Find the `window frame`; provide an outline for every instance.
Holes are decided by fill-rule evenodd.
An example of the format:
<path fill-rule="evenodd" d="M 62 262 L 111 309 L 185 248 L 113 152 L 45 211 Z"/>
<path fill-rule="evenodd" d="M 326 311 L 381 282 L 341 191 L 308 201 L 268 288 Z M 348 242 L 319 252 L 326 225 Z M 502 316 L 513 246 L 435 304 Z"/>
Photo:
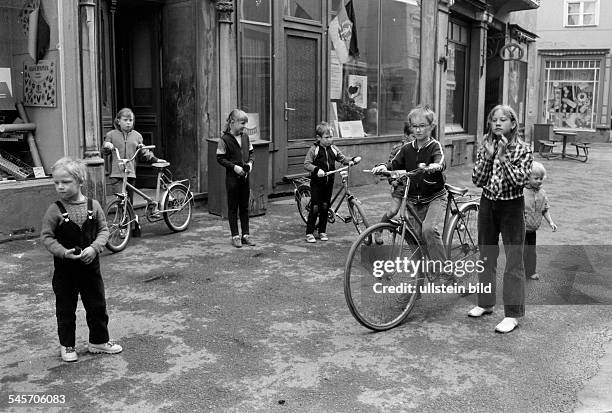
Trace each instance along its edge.
<path fill-rule="evenodd" d="M 570 28 L 575 27 L 595 27 L 599 25 L 600 4 L 600 0 L 564 0 L 564 17 L 563 25 Z M 594 23 L 589 24 L 585 24 L 584 21 L 585 11 L 584 11 L 586 3 L 591 3 L 595 5 L 593 13 L 594 19 Z M 570 15 L 569 10 L 569 4 L 579 3 L 579 12 L 570 14 L 573 16 L 578 16 L 579 20 L 579 24 L 570 24 L 569 19 Z M 592 13 L 586 13 L 590 15 Z"/>
<path fill-rule="evenodd" d="M 447 32 L 447 49 L 450 43 L 455 44 L 458 48 L 463 50 L 466 56 L 464 64 L 464 88 L 462 122 L 460 123 L 455 122 L 451 123 L 445 121 L 444 130 L 444 134 L 461 134 L 468 133 L 469 111 L 468 109 L 470 96 L 469 83 L 471 72 L 470 62 L 471 52 L 471 24 L 454 16 L 449 18 Z M 453 38 L 452 25 L 455 25 L 465 29 L 466 37 L 465 41 Z M 448 78 L 446 78 L 444 87 L 445 97 L 447 95 Z M 448 115 L 446 107 L 445 109 L 445 117 Z M 445 105 L 448 106 L 448 103 L 445 98 Z"/>

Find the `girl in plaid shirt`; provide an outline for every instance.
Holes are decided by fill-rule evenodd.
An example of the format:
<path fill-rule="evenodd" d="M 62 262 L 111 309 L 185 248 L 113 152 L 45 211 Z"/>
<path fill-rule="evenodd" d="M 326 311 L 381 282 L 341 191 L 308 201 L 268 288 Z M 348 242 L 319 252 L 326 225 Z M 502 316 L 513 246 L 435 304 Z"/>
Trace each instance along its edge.
<path fill-rule="evenodd" d="M 480 283 L 491 286 L 491 293 L 478 293 L 478 305 L 468 312 L 469 317 L 477 317 L 492 313 L 496 300 L 496 278 L 497 260 L 499 253 L 499 237 L 501 233 L 506 256 L 506 264 L 503 277 L 503 296 L 505 317 L 496 327 L 496 332 L 507 333 L 518 327 L 518 318 L 524 316 L 525 286 L 523 255 L 525 228 L 523 187 L 529 180 L 533 159 L 530 147 L 518 138 L 518 121 L 515 111 L 507 105 L 498 105 L 492 109 L 488 116 L 488 132 L 478 150 L 477 157 L 472 176 L 473 183 L 482 188 L 478 225 L 478 234 L 480 253 L 480 258 L 484 263 L 484 269 L 479 278 Z"/>

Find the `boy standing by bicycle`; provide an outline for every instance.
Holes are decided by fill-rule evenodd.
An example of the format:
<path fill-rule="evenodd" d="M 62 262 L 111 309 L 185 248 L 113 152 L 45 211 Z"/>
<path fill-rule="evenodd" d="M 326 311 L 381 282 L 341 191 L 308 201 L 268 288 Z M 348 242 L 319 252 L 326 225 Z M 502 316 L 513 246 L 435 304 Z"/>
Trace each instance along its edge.
<path fill-rule="evenodd" d="M 136 152 L 139 146 L 143 144 L 143 138 L 141 134 L 133 129 L 135 117 L 133 111 L 128 108 L 123 108 L 117 114 L 114 123 L 116 129 L 108 132 L 105 137 L 105 141 L 103 145 L 103 154 L 112 154 L 110 178 L 113 192 L 120 192 L 123 179 L 123 170 L 120 166 L 115 152 L 112 150 L 116 147 L 119 151 L 119 155 L 122 159 L 131 158 Z M 158 159 L 149 149 L 142 149 L 139 153 L 138 157 L 150 163 L 161 162 L 166 162 L 162 159 Z M 135 187 L 136 177 L 136 163 L 134 160 L 128 167 L 128 183 Z M 128 197 L 133 204 L 133 191 L 128 187 Z"/>
<path fill-rule="evenodd" d="M 419 106 L 409 112 L 406 126 L 415 139 L 408 143 L 403 145 L 396 155 L 386 164 L 377 165 L 371 170 L 374 174 L 390 170 L 403 169 L 408 170 L 421 169 L 423 174 L 411 179 L 408 194 L 408 201 L 422 221 L 421 235 L 426 244 L 431 259 L 443 262 L 447 259 L 442 239 L 444 217 L 446 210 L 446 199 L 445 179 L 443 173 L 445 167 L 444 154 L 440 142 L 431 137 L 435 129 L 435 113 L 427 106 Z M 392 192 L 393 201 L 389 211 L 383 215 L 381 222 L 388 222 L 399 210 L 404 193 L 404 186 L 400 186 L 401 192 L 397 189 Z M 375 242 L 381 245 L 382 239 L 378 232 L 375 236 Z"/>
<path fill-rule="evenodd" d="M 114 354 L 122 351 L 122 347 L 110 341 L 107 327 L 108 321 L 103 281 L 100 270 L 99 255 L 103 250 L 109 234 L 104 213 L 98 201 L 83 196 L 81 189 L 87 175 L 86 167 L 82 162 L 63 157 L 53 165 L 52 172 L 55 188 L 61 198 L 49 207 L 43 219 L 41 241 L 54 258 L 53 290 L 56 296 L 56 313 L 61 356 L 64 361 L 69 362 L 77 361 L 78 357 L 75 350 L 76 308 L 79 293 L 86 312 L 87 323 L 89 328 L 89 352 Z"/>
<path fill-rule="evenodd" d="M 336 146 L 332 144 L 333 139 L 331 126 L 326 122 L 321 122 L 316 128 L 316 141 L 308 151 L 305 158 L 304 167 L 310 173 L 311 199 L 311 208 L 307 219 L 306 238 L 306 242 L 311 243 L 315 243 L 314 231 L 317 218 L 319 218 L 318 231 L 321 241 L 326 241 L 329 239 L 326 231 L 329 207 L 330 207 L 334 181 L 334 175 L 327 176 L 326 173 L 335 169 L 336 162 L 340 162 L 344 165 L 354 165 L 354 158 L 348 159 Z"/>

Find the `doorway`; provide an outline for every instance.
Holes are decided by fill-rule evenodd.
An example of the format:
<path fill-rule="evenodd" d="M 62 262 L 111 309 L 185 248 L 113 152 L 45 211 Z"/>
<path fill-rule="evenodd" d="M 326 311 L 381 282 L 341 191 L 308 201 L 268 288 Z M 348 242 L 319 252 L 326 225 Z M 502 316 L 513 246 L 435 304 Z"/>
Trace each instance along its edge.
<path fill-rule="evenodd" d="M 144 144 L 157 146 L 154 151 L 157 157 L 165 159 L 165 150 L 162 135 L 161 78 L 161 6 L 156 2 L 134 0 L 121 2 L 117 10 L 114 21 L 115 39 L 114 43 L 115 57 L 116 110 L 125 107 L 131 108 L 135 114 L 135 129 L 143 136 Z M 137 169 L 137 181 L 136 186 L 147 188 L 155 187 L 157 174 L 152 166 L 140 164 Z"/>

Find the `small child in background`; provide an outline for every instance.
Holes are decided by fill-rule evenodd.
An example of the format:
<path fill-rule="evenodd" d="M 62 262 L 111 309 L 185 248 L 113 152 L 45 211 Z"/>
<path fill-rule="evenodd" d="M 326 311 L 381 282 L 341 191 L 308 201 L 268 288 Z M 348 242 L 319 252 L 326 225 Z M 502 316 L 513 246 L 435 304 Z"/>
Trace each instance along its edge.
<path fill-rule="evenodd" d="M 548 200 L 546 193 L 541 187 L 546 176 L 546 171 L 544 166 L 539 162 L 532 162 L 532 171 L 528 182 L 523 191 L 525 202 L 525 226 L 526 230 L 523 259 L 526 277 L 537 281 L 541 277 L 536 271 L 537 256 L 536 251 L 536 233 L 542 222 L 542 216 L 548 222 L 553 232 L 556 232 L 557 226 L 553 221 L 550 215 Z"/>
<path fill-rule="evenodd" d="M 316 141 L 308 151 L 305 158 L 304 167 L 310 173 L 311 199 L 311 209 L 308 215 L 306 233 L 306 242 L 311 243 L 316 243 L 314 232 L 318 216 L 319 221 L 318 226 L 318 231 L 321 242 L 329 239 L 326 231 L 328 212 L 330 206 L 334 182 L 334 175 L 325 176 L 326 172 L 334 170 L 336 162 L 340 162 L 344 165 L 353 165 L 355 163 L 355 158 L 348 158 L 332 143 L 333 139 L 331 126 L 326 122 L 321 122 L 316 128 Z"/>
<path fill-rule="evenodd" d="M 87 177 L 86 166 L 80 161 L 76 161 L 69 158 L 62 158 L 54 164 L 51 170 L 56 191 L 61 199 L 50 205 L 43 219 L 41 241 L 54 258 L 54 271 L 52 285 L 56 298 L 56 313 L 61 357 L 65 362 L 76 362 L 78 358 L 75 348 L 76 314 L 77 302 L 79 293 L 86 312 L 86 318 L 89 329 L 88 352 L 114 354 L 122 351 L 122 347 L 109 340 L 108 325 L 104 287 L 100 269 L 99 254 L 103 251 L 109 235 L 104 212 L 98 202 L 82 195 L 81 188 Z"/>

